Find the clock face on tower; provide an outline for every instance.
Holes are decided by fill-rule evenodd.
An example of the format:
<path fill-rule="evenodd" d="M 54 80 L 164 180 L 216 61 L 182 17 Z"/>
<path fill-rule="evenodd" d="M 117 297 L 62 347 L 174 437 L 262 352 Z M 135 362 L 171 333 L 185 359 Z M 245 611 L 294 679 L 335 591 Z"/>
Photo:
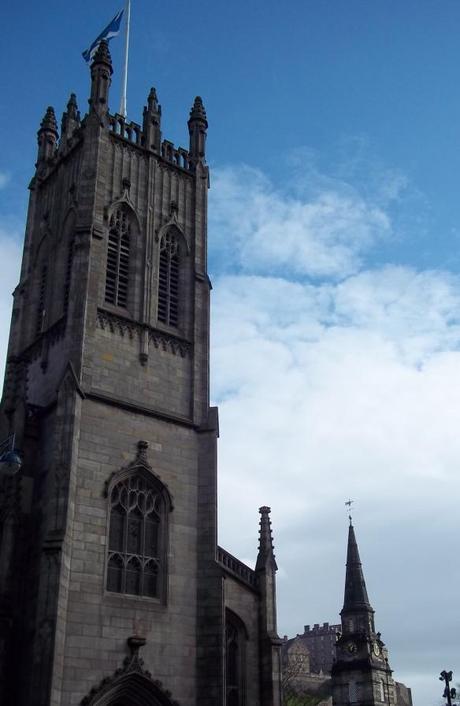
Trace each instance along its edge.
<path fill-rule="evenodd" d="M 374 642 L 372 647 L 374 655 L 378 657 L 382 656 L 381 655 L 381 649 L 380 645 L 376 642 Z"/>

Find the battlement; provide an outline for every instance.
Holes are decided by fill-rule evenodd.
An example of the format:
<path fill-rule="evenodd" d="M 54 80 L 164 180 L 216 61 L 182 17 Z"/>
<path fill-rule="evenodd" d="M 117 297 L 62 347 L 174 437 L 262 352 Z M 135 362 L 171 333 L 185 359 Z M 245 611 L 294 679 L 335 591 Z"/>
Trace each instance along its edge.
<path fill-rule="evenodd" d="M 304 632 L 302 636 L 315 636 L 335 634 L 341 630 L 341 625 L 331 625 L 327 622 L 325 622 L 321 625 L 319 624 L 314 624 L 312 629 L 309 624 L 304 626 Z"/>
<path fill-rule="evenodd" d="M 109 129 L 113 135 L 127 141 L 137 147 L 146 149 L 146 138 L 141 125 L 131 121 L 126 121 L 125 117 L 117 113 L 108 117 L 108 123 Z M 182 147 L 175 148 L 174 144 L 168 140 L 164 139 L 161 144 L 160 151 L 161 158 L 175 166 L 190 172 L 194 172 L 194 165 L 187 150 Z"/>
<path fill-rule="evenodd" d="M 117 113 L 113 115 L 108 115 L 108 122 L 109 130 L 114 134 L 140 147 L 144 145 L 144 137 L 141 126 L 133 121 L 127 122 L 125 117 Z"/>

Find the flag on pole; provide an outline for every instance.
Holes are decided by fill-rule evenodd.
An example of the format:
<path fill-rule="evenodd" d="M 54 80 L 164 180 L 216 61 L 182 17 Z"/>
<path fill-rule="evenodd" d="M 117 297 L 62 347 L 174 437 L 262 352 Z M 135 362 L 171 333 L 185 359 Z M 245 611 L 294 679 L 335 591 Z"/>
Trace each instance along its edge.
<path fill-rule="evenodd" d="M 125 10 L 121 9 L 111 21 L 92 43 L 89 48 L 82 53 L 82 56 L 88 64 L 92 59 L 97 50 L 99 45 L 102 40 L 106 40 L 108 41 L 119 34 L 123 14 Z"/>

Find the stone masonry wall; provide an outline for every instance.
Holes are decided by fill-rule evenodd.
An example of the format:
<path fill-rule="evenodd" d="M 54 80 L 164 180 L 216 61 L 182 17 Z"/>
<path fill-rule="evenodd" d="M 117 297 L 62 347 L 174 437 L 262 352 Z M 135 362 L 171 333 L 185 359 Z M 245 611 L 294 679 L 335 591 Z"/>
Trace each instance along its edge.
<path fill-rule="evenodd" d="M 238 616 L 245 625 L 247 632 L 246 653 L 246 704 L 253 706 L 260 706 L 260 691 L 259 687 L 260 671 L 258 642 L 259 636 L 259 596 L 244 585 L 230 576 L 226 576 L 224 583 L 224 605 Z"/>
<path fill-rule="evenodd" d="M 126 654 L 126 639 L 140 629 L 148 640 L 143 653 L 146 666 L 183 706 L 192 706 L 195 686 L 196 614 L 196 529 L 197 497 L 196 437 L 194 431 L 94 402 L 85 399 L 82 412 L 73 534 L 73 550 L 71 559 L 62 704 L 78 704 L 86 692 L 120 667 Z M 149 461 L 158 477 L 169 487 L 175 507 L 169 516 L 168 593 L 166 606 L 152 599 L 109 593 L 105 590 L 105 568 L 108 514 L 108 501 L 104 494 L 104 488 L 112 473 L 134 460 L 136 443 L 140 438 L 149 441 Z"/>

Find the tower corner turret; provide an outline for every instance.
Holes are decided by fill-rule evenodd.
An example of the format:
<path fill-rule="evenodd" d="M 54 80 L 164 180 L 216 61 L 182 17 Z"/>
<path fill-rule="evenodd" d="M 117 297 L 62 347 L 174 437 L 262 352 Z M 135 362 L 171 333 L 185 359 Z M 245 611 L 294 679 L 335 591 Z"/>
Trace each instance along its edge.
<path fill-rule="evenodd" d="M 38 143 L 37 166 L 42 163 L 50 161 L 55 155 L 57 142 L 59 136 L 57 123 L 54 108 L 49 105 L 42 120 L 37 135 Z"/>
<path fill-rule="evenodd" d="M 146 106 L 144 106 L 143 117 L 143 130 L 145 143 L 145 147 L 156 152 L 160 152 L 161 138 L 161 105 L 158 104 L 157 94 L 155 89 L 153 86 L 150 90 Z"/>
<path fill-rule="evenodd" d="M 102 40 L 94 56 L 91 66 L 91 93 L 89 101 L 90 112 L 97 114 L 102 120 L 106 116 L 109 110 L 108 104 L 109 92 L 113 70 L 111 56 L 107 40 Z"/>
<path fill-rule="evenodd" d="M 61 123 L 61 136 L 59 148 L 61 152 L 65 149 L 71 140 L 75 132 L 80 126 L 81 122 L 80 113 L 78 109 L 77 101 L 75 93 L 71 93 L 68 101 L 66 110 L 63 113 Z"/>
<path fill-rule="evenodd" d="M 189 149 L 190 157 L 196 161 L 205 161 L 206 138 L 208 125 L 206 113 L 201 96 L 197 96 L 194 101 L 188 122 L 188 126 L 190 138 L 190 145 Z"/>

